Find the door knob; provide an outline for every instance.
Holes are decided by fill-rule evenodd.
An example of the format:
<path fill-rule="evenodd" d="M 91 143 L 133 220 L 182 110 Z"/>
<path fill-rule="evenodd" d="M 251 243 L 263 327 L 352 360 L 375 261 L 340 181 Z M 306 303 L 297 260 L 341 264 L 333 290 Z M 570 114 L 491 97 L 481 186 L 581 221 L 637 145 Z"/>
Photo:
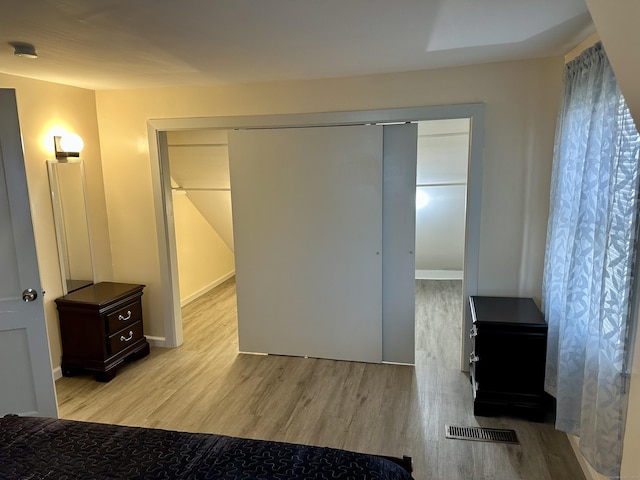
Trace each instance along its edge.
<path fill-rule="evenodd" d="M 22 293 L 22 298 L 25 302 L 29 302 L 34 301 L 37 297 L 37 292 L 33 289 L 30 288 L 25 290 Z"/>

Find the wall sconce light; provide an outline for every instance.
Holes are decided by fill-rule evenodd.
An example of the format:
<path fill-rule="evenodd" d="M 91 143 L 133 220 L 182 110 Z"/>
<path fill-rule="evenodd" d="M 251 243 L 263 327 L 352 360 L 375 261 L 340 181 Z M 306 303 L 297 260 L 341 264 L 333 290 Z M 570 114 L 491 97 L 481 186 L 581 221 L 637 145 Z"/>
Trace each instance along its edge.
<path fill-rule="evenodd" d="M 63 136 L 54 136 L 54 146 L 56 159 L 61 160 L 65 160 L 70 157 L 75 158 L 79 157 L 84 145 L 82 138 L 76 134 L 66 134 Z"/>

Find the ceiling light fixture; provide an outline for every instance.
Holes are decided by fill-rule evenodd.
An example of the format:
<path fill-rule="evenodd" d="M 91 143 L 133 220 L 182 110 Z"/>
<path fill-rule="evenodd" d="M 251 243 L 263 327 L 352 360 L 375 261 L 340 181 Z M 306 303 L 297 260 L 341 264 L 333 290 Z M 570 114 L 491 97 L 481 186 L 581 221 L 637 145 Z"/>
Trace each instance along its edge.
<path fill-rule="evenodd" d="M 23 42 L 9 42 L 9 46 L 10 45 L 14 47 L 14 55 L 26 58 L 30 58 L 34 59 L 38 57 L 35 47 L 31 44 Z"/>

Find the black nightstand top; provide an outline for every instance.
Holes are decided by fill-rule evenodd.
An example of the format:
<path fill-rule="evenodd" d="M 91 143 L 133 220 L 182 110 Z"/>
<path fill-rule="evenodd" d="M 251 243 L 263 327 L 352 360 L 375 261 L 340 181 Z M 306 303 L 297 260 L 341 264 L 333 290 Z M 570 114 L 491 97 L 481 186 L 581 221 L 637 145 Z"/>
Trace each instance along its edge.
<path fill-rule="evenodd" d="M 515 323 L 523 325 L 540 326 L 546 326 L 546 322 L 532 298 L 504 297 L 470 296 L 471 309 L 474 323 Z"/>
<path fill-rule="evenodd" d="M 63 304 L 68 305 L 72 304 L 83 305 L 89 305 L 101 308 L 105 306 L 116 302 L 124 297 L 139 293 L 146 285 L 109 282 L 102 282 L 85 287 L 55 300 L 58 305 Z"/>

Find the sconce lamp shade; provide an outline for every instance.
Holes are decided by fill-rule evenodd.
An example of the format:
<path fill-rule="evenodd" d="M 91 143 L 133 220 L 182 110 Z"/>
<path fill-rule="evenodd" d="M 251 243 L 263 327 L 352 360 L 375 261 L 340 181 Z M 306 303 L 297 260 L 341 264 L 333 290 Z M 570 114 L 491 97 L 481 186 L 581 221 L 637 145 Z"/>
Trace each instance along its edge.
<path fill-rule="evenodd" d="M 66 134 L 63 136 L 54 136 L 55 155 L 57 159 L 65 159 L 71 157 L 79 157 L 84 145 L 82 138 L 76 134 Z"/>

